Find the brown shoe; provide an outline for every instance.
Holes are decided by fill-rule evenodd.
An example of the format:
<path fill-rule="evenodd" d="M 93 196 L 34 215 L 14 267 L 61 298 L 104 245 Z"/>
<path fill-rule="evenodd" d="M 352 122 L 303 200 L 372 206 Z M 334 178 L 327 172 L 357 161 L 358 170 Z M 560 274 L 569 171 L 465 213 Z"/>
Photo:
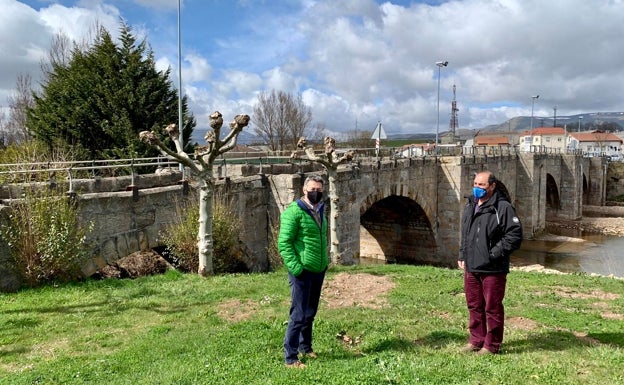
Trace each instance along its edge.
<path fill-rule="evenodd" d="M 318 357 L 316 353 L 312 351 L 311 352 L 305 353 L 304 352 L 304 357 L 306 357 L 312 359 L 316 359 Z"/>
<path fill-rule="evenodd" d="M 307 366 L 300 361 L 296 361 L 292 363 L 287 363 L 284 365 L 288 368 L 294 368 L 303 369 Z"/>
<path fill-rule="evenodd" d="M 489 350 L 486 348 L 482 348 L 475 353 L 478 355 L 493 355 L 497 353 Z"/>
<path fill-rule="evenodd" d="M 477 352 L 481 350 L 481 348 L 470 343 L 469 343 L 462 347 L 461 351 L 466 353 Z"/>

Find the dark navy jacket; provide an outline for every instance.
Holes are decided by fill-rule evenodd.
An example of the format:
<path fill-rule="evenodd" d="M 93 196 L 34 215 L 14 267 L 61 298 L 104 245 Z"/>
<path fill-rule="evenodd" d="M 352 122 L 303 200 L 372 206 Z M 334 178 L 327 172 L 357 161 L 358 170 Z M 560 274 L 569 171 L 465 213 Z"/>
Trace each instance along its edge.
<path fill-rule="evenodd" d="M 520 247 L 522 239 L 522 226 L 511 204 L 499 191 L 495 191 L 491 198 L 482 204 L 475 214 L 476 199 L 471 196 L 464 210 L 462 218 L 460 253 L 459 260 L 465 261 L 465 271 L 476 273 L 509 273 L 510 254 Z"/>

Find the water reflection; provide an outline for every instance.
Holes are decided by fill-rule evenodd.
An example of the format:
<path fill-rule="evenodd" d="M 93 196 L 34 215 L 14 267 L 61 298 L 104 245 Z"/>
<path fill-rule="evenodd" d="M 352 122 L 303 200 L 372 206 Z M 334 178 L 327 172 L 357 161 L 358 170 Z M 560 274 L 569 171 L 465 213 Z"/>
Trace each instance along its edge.
<path fill-rule="evenodd" d="M 592 273 L 604 275 L 613 275 L 619 277 L 624 277 L 624 258 L 622 252 L 624 248 L 624 237 L 611 237 L 599 235 L 584 235 L 579 238 L 558 237 L 554 236 L 539 240 L 523 240 L 522 247 L 512 255 L 511 262 L 513 266 L 524 266 L 534 264 L 538 264 L 547 268 L 569 273 L 576 272 Z"/>
<path fill-rule="evenodd" d="M 618 277 L 624 277 L 624 237 L 617 237 L 592 234 L 575 234 L 568 231 L 566 235 L 545 234 L 537 240 L 523 240 L 521 248 L 514 253 L 511 258 L 512 267 L 518 267 L 539 264 L 546 268 L 568 273 L 580 272 L 589 274 L 612 275 Z M 385 264 L 384 260 L 369 258 L 361 258 L 357 263 L 366 264 Z M 550 229 L 551 232 L 563 233 L 554 229 Z"/>

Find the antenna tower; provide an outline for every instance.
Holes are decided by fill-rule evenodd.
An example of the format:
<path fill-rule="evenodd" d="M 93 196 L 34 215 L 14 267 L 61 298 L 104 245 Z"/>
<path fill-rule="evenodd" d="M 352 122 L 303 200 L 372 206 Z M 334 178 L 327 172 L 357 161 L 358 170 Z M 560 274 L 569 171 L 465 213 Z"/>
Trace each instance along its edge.
<path fill-rule="evenodd" d="M 456 131 L 458 128 L 458 119 L 457 112 L 459 111 L 457 107 L 456 98 L 456 86 L 454 83 L 453 88 L 453 97 L 451 105 L 451 109 L 450 128 L 451 143 L 455 143 L 456 139 Z"/>

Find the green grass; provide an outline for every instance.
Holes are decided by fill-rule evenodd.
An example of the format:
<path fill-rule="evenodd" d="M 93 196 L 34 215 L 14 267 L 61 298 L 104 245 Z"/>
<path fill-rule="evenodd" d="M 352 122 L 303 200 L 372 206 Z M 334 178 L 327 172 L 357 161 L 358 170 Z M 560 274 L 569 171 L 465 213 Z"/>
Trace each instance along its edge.
<path fill-rule="evenodd" d="M 523 272 L 511 272 L 505 304 L 508 319 L 502 355 L 481 357 L 458 352 L 467 340 L 467 313 L 462 292 L 462 280 L 460 271 L 423 266 L 375 265 L 330 268 L 327 280 L 339 272 L 386 275 L 397 285 L 387 296 L 388 306 L 378 309 L 362 307 L 330 308 L 322 303 L 315 325 L 315 349 L 320 356 L 302 370 L 285 368 L 283 364 L 282 341 L 288 314 L 289 294 L 285 272 L 203 278 L 175 272 L 132 280 L 104 280 L 27 290 L 11 294 L 0 294 L 0 384 L 372 384 L 624 384 L 624 281 L 583 275 L 552 275 Z M 342 332 L 360 339 L 359 344 L 346 344 L 335 336 Z"/>

